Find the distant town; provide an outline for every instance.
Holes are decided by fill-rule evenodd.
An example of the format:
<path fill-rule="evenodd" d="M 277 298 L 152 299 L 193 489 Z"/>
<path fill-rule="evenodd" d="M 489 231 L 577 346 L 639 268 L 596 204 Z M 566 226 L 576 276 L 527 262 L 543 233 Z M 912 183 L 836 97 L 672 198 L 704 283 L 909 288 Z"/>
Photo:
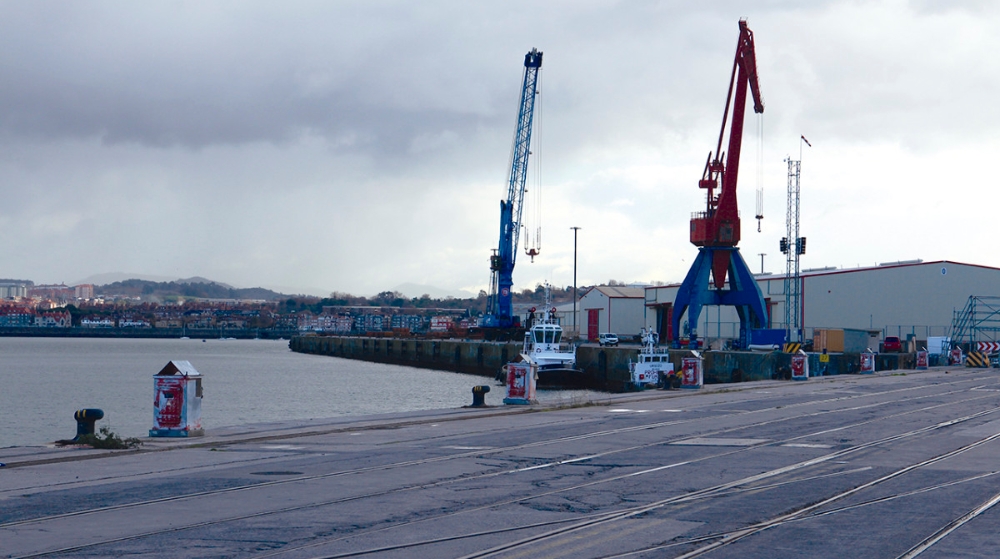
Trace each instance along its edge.
<path fill-rule="evenodd" d="M 266 333 L 285 335 L 306 332 L 349 334 L 446 332 L 475 327 L 486 306 L 486 293 L 482 291 L 477 297 L 464 299 L 452 298 L 436 299 L 426 295 L 409 298 L 395 291 L 385 291 L 371 297 L 334 292 L 325 298 L 283 294 L 262 288 L 238 289 L 208 280 L 159 282 L 134 279 L 103 285 L 39 285 L 27 280 L 0 279 L 0 335 L 47 335 L 34 329 L 89 329 L 114 329 L 119 332 L 161 330 L 176 336 L 190 330 L 201 335 L 209 331 L 260 335 Z M 544 304 L 545 288 L 540 285 L 515 294 L 515 302 L 524 307 Z M 551 304 L 572 302 L 572 286 L 564 288 L 551 287 L 549 295 Z M 582 296 L 589 288 L 578 288 Z"/>

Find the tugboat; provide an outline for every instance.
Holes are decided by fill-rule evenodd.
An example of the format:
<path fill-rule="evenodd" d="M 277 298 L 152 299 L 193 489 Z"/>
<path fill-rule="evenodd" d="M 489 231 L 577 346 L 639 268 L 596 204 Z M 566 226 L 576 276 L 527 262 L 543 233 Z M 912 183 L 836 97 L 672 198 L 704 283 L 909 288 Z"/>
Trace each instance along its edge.
<path fill-rule="evenodd" d="M 583 388 L 586 384 L 586 378 L 582 370 L 576 367 L 576 347 L 565 347 L 561 344 L 563 331 L 555 317 L 556 307 L 549 307 L 548 286 L 546 286 L 546 308 L 541 319 L 533 322 L 526 333 L 521 358 L 526 362 L 537 365 L 537 386 L 541 388 Z"/>
<path fill-rule="evenodd" d="M 675 372 L 667 349 L 657 348 L 658 336 L 654 330 L 643 328 L 641 334 L 642 348 L 639 352 L 637 363 L 630 360 L 629 367 L 631 378 L 631 382 L 634 388 L 639 390 L 660 386 L 667 389 L 680 387 L 680 378 Z"/>

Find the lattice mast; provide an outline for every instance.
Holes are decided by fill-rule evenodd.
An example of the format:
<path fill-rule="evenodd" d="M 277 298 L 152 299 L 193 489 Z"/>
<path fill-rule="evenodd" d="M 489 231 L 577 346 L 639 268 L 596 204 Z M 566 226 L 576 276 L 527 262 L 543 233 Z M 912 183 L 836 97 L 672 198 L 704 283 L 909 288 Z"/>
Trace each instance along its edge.
<path fill-rule="evenodd" d="M 801 161 L 786 159 L 788 167 L 788 184 L 786 222 L 786 236 L 781 240 L 780 248 L 786 257 L 786 273 L 784 281 L 784 291 L 786 295 L 785 314 L 785 322 L 788 342 L 800 342 L 801 328 L 800 320 L 801 314 L 801 288 L 799 251 L 789 245 L 788 239 L 799 239 L 799 211 L 800 171 Z"/>
<path fill-rule="evenodd" d="M 784 291 L 786 295 L 785 314 L 785 322 L 788 342 L 801 342 L 803 337 L 800 257 L 806 253 L 806 237 L 800 237 L 800 189 L 802 144 L 812 146 L 803 135 L 800 139 L 800 160 L 785 159 L 788 166 L 788 186 L 786 220 L 786 236 L 781 239 L 779 248 L 786 257 L 786 273 L 784 281 Z"/>

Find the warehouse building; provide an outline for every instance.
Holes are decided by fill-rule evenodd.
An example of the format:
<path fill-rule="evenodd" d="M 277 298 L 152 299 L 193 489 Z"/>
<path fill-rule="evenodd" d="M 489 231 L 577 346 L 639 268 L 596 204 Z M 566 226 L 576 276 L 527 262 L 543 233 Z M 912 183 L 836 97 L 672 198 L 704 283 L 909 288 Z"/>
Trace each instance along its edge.
<path fill-rule="evenodd" d="M 579 331 L 591 342 L 597 342 L 599 333 L 610 332 L 616 333 L 621 337 L 637 337 L 645 323 L 644 288 L 640 287 L 606 286 L 598 286 L 589 290 L 579 301 L 580 325 Z"/>
<path fill-rule="evenodd" d="M 1000 268 L 947 261 L 926 262 L 915 260 L 851 269 L 827 268 L 804 270 L 800 275 L 802 339 L 812 339 L 815 329 L 851 329 L 877 331 L 880 336 L 898 336 L 902 339 L 926 340 L 929 336 L 948 336 L 956 312 L 961 312 L 971 296 L 1000 296 Z M 646 322 L 659 331 L 661 340 L 673 339 L 671 323 L 674 302 L 680 284 L 645 288 Z M 734 308 L 705 306 L 699 318 L 697 335 L 710 341 L 738 338 L 739 321 Z M 769 314 L 767 328 L 786 329 L 785 274 L 761 274 L 754 276 L 764 298 Z"/>

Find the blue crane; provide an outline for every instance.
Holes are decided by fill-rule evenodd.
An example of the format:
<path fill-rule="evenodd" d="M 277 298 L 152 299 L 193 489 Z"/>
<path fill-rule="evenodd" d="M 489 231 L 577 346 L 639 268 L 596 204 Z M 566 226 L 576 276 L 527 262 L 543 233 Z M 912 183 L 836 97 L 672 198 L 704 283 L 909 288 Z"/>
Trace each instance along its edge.
<path fill-rule="evenodd" d="M 533 48 L 524 58 L 524 74 L 516 129 L 513 142 L 507 198 L 500 201 L 500 233 L 498 247 L 489 262 L 492 274 L 491 285 L 486 312 L 481 325 L 487 328 L 508 328 L 520 326 L 519 317 L 514 316 L 512 310 L 512 274 L 515 266 L 527 172 L 538 76 L 542 61 L 542 53 Z"/>

